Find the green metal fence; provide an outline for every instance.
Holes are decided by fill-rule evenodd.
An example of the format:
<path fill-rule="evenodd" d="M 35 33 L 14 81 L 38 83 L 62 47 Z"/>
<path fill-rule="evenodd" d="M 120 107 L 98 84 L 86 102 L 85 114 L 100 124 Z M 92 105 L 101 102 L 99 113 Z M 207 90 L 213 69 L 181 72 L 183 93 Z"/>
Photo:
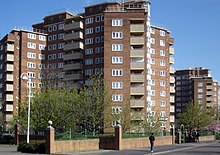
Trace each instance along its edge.
<path fill-rule="evenodd" d="M 152 131 L 145 131 L 135 132 L 129 131 L 131 132 L 123 132 L 122 137 L 123 138 L 145 138 L 147 137 L 148 138 L 152 132 Z M 170 132 L 164 131 L 153 131 L 155 138 L 156 137 L 165 136 L 169 136 L 170 134 Z"/>

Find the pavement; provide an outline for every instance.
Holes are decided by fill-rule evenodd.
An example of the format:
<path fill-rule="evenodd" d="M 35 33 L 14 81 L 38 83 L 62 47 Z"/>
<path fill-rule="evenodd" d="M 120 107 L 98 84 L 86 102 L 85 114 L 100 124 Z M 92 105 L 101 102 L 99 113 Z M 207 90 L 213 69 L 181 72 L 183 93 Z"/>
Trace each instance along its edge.
<path fill-rule="evenodd" d="M 172 145 L 160 146 L 156 146 L 154 147 L 154 151 L 152 154 L 149 147 L 124 150 L 119 151 L 115 150 L 103 150 L 84 152 L 76 152 L 62 153 L 58 153 L 54 155 L 152 155 L 167 154 L 179 151 L 189 150 L 190 149 L 204 146 L 215 145 L 219 145 L 220 147 L 220 142 L 218 141 L 207 141 L 209 142 L 191 143 L 178 144 Z"/>

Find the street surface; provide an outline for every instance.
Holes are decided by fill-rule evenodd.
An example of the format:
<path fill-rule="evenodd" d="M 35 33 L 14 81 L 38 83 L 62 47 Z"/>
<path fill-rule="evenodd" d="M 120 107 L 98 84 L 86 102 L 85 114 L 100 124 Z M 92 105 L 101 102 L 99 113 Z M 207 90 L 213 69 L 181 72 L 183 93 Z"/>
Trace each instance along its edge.
<path fill-rule="evenodd" d="M 220 142 L 218 141 L 213 141 L 209 142 L 193 143 L 179 144 L 168 146 L 156 146 L 155 149 L 154 153 L 150 153 L 150 152 L 149 148 L 140 148 L 129 150 L 116 151 L 114 150 L 102 150 L 98 151 L 82 152 L 58 153 L 55 155 L 208 155 L 220 155 Z M 21 153 L 17 152 L 17 146 L 13 145 L 0 145 L 0 155 L 33 155 L 35 154 Z"/>

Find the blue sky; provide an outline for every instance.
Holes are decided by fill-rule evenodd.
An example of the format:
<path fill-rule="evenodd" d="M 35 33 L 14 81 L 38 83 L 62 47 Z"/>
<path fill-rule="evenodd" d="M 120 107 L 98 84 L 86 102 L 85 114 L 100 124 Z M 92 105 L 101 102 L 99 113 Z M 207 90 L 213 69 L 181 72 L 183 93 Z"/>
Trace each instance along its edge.
<path fill-rule="evenodd" d="M 173 36 L 175 40 L 174 47 L 175 45 L 175 69 L 186 69 L 190 67 L 202 67 L 211 69 L 213 78 L 220 82 L 220 61 L 220 21 L 220 0 L 151 0 L 151 10 L 152 22 L 166 26 L 171 32 L 171 36 Z M 1 3 L 0 14 L 0 38 L 7 34 L 14 26 L 24 26 L 31 27 L 31 25 L 39 22 L 49 13 L 65 9 L 78 13 L 83 12 L 84 8 L 83 7 L 91 3 L 100 2 L 100 0 L 19 0 L 6 0 Z"/>

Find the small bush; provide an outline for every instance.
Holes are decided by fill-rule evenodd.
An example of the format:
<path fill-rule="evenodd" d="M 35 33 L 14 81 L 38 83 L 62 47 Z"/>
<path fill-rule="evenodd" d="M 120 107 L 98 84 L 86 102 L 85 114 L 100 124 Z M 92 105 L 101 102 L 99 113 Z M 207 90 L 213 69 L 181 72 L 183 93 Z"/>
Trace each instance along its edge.
<path fill-rule="evenodd" d="M 22 143 L 18 145 L 17 150 L 18 152 L 29 153 L 41 153 L 41 154 L 45 153 L 45 143 L 41 143 L 43 142 L 39 143 L 35 142 L 36 143 Z"/>

